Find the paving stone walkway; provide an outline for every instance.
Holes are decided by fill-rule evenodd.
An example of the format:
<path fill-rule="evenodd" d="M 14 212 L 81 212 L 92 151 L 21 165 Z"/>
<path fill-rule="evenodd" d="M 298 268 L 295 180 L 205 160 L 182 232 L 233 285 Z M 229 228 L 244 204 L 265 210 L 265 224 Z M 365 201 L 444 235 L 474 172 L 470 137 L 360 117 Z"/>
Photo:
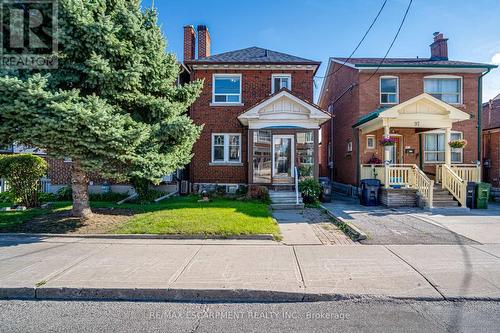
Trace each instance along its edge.
<path fill-rule="evenodd" d="M 284 210 L 274 211 L 273 215 L 278 222 L 283 238 L 282 242 L 287 245 L 352 245 L 357 243 L 353 241 L 331 222 L 329 216 L 320 209 L 314 208 L 306 208 L 303 210 Z"/>

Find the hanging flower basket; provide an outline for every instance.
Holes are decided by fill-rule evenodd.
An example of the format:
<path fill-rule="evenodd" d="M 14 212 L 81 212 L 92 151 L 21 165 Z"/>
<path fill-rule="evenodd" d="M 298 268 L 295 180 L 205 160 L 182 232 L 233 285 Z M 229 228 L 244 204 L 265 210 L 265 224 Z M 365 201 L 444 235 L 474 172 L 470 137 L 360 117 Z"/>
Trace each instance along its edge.
<path fill-rule="evenodd" d="M 380 139 L 380 145 L 385 146 L 393 146 L 396 142 L 397 141 L 393 138 L 389 138 L 391 137 L 387 138 L 383 138 L 381 141 Z"/>
<path fill-rule="evenodd" d="M 463 148 L 467 145 L 467 141 L 465 140 L 453 140 L 449 142 L 449 146 L 452 148 Z"/>

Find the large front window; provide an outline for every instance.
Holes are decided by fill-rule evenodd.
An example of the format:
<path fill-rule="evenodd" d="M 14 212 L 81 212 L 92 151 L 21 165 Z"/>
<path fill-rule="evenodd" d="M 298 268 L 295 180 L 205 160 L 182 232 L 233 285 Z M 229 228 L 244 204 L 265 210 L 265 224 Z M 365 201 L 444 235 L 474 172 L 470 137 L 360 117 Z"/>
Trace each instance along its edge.
<path fill-rule="evenodd" d="M 297 137 L 296 150 L 298 165 L 299 173 L 301 177 L 312 177 L 314 169 L 314 135 L 312 131 L 297 133 Z"/>
<path fill-rule="evenodd" d="M 429 77 L 424 79 L 424 92 L 429 94 L 436 98 L 441 100 L 447 103 L 454 104 L 461 104 L 462 99 L 461 92 L 461 78 L 443 78 Z"/>
<path fill-rule="evenodd" d="M 262 130 L 254 131 L 253 138 L 253 181 L 256 183 L 271 183 L 272 173 L 272 164 L 271 141 L 272 136 L 271 131 Z"/>
<path fill-rule="evenodd" d="M 448 144 L 445 140 L 445 133 L 430 133 L 424 135 L 425 144 L 424 145 L 424 159 L 426 163 L 445 163 L 445 145 Z M 462 163 L 462 157 L 463 149 L 455 148 L 451 148 L 451 159 L 452 163 Z M 462 139 L 462 133 L 456 132 L 451 133 L 451 140 L 457 140 Z"/>
<path fill-rule="evenodd" d="M 241 163 L 241 134 L 221 134 L 217 133 L 212 135 L 212 163 Z"/>
<path fill-rule="evenodd" d="M 241 75 L 237 74 L 233 74 L 221 75 L 218 74 L 214 75 L 213 90 L 213 103 L 241 103 Z"/>

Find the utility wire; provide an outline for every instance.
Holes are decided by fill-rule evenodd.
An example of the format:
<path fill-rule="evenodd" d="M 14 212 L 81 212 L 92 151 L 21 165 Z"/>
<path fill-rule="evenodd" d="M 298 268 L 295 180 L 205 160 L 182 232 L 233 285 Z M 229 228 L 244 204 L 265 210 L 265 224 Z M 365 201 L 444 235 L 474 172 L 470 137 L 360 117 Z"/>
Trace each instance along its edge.
<path fill-rule="evenodd" d="M 378 19 L 385 6 L 387 2 L 387 0 L 385 0 L 383 3 L 376 16 L 359 42 L 355 48 L 349 56 L 342 64 L 339 68 L 336 69 L 333 73 L 329 74 L 326 75 L 322 77 L 320 76 L 315 76 L 315 78 L 323 79 L 335 74 L 336 73 L 349 61 L 361 45 L 372 28 Z"/>
<path fill-rule="evenodd" d="M 404 15 L 397 31 L 388 49 L 383 58 L 379 63 L 376 69 L 368 79 L 362 82 L 363 83 L 367 82 L 372 79 L 377 72 L 378 72 L 382 64 L 383 64 L 386 59 L 396 40 L 403 26 L 412 4 L 413 0 L 410 0 L 407 7 Z"/>

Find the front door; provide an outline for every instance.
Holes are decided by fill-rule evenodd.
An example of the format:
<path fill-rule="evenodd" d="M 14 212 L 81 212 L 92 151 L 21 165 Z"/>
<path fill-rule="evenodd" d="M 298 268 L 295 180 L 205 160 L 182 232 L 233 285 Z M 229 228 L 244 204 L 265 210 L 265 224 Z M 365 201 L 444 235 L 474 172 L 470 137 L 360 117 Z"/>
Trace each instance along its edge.
<path fill-rule="evenodd" d="M 390 149 L 390 163 L 393 164 L 404 164 L 403 157 L 403 151 L 402 153 L 403 148 L 402 137 L 400 136 L 391 136 L 395 141 L 394 145 L 389 147 Z"/>
<path fill-rule="evenodd" d="M 291 178 L 294 176 L 294 135 L 273 135 L 273 177 L 282 179 Z"/>

